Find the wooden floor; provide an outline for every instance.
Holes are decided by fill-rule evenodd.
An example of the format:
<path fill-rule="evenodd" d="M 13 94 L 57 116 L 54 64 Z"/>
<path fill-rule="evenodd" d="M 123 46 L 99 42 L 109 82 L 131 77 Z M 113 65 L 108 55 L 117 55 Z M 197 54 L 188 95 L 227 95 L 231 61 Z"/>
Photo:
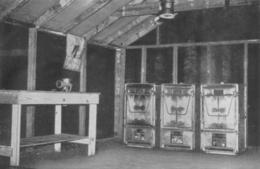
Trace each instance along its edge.
<path fill-rule="evenodd" d="M 90 157 L 85 157 L 86 152 L 84 147 L 77 147 L 72 150 L 65 145 L 64 152 L 60 154 L 49 152 L 40 153 L 36 151 L 36 155 L 33 151 L 28 157 L 28 151 L 26 157 L 23 157 L 21 165 L 23 166 L 22 169 L 32 168 L 39 169 L 256 169 L 260 167 L 260 149 L 251 149 L 239 156 L 229 156 L 215 155 L 193 152 L 180 152 L 161 150 L 156 149 L 154 150 L 150 149 L 130 148 L 114 141 L 108 141 L 104 142 L 98 143 L 96 156 Z M 13 167 L 8 169 L 14 169 Z"/>

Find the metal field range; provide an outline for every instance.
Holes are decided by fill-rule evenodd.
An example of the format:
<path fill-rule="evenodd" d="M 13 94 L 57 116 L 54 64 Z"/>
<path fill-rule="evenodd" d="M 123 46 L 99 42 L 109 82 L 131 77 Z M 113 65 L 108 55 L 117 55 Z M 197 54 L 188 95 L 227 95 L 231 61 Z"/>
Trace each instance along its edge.
<path fill-rule="evenodd" d="M 195 85 L 181 84 L 175 85 L 177 84 L 161 84 L 161 106 L 160 117 L 161 121 L 160 128 L 160 147 L 170 149 L 182 149 L 193 150 L 195 147 L 195 119 L 194 121 L 195 115 Z"/>
<path fill-rule="evenodd" d="M 233 155 L 245 150 L 246 146 L 246 115 L 244 111 L 243 92 L 243 86 L 239 86 L 238 84 L 214 84 L 210 85 L 202 85 L 201 88 L 201 127 L 200 131 L 201 135 L 201 149 L 207 153 L 226 154 Z"/>
<path fill-rule="evenodd" d="M 127 145 L 137 147 L 142 147 L 151 148 L 155 146 L 155 84 L 127 84 L 125 88 L 125 104 L 124 135 L 124 141 Z"/>
<path fill-rule="evenodd" d="M 158 86 L 151 84 L 132 83 L 126 85 L 125 92 L 124 142 L 129 146 L 148 148 L 159 147 L 163 149 L 174 150 L 200 150 L 207 153 L 233 155 L 243 152 L 247 148 L 246 135 L 246 115 L 244 111 L 244 103 L 243 86 L 236 84 L 204 84 L 200 86 L 200 91 L 196 90 L 195 84 L 162 84 Z"/>

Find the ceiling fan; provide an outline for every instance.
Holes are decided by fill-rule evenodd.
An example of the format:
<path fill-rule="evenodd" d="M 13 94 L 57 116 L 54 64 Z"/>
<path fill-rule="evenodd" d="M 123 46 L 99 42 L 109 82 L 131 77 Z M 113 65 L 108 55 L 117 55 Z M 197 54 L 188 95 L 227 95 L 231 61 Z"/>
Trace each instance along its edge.
<path fill-rule="evenodd" d="M 160 10 L 157 17 L 155 19 L 156 21 L 163 20 L 167 20 L 174 19 L 176 17 L 177 13 L 174 12 L 174 6 L 175 0 L 160 0 Z"/>

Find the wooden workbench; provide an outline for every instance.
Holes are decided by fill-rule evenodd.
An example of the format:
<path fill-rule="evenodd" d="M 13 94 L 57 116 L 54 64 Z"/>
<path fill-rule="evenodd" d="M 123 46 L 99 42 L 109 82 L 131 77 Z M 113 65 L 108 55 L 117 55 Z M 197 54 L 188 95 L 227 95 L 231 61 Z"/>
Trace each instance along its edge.
<path fill-rule="evenodd" d="M 0 155 L 10 157 L 10 166 L 18 166 L 20 158 L 20 147 L 26 147 L 49 144 L 55 144 L 55 151 L 60 152 L 61 150 L 61 142 L 70 142 L 82 144 L 88 144 L 88 155 L 95 155 L 96 131 L 96 127 L 97 105 L 99 102 L 99 93 L 70 93 L 47 91 L 28 91 L 18 90 L 20 91 L 12 90 L 0 90 L 0 104 L 12 104 L 11 136 L 11 142 L 10 146 L 0 145 Z M 23 105 L 55 105 L 55 111 L 54 134 L 52 135 L 41 136 L 26 138 L 20 138 L 21 128 L 21 109 Z M 88 137 L 61 133 L 62 115 L 62 105 L 73 105 L 85 105 L 89 104 L 89 118 Z"/>

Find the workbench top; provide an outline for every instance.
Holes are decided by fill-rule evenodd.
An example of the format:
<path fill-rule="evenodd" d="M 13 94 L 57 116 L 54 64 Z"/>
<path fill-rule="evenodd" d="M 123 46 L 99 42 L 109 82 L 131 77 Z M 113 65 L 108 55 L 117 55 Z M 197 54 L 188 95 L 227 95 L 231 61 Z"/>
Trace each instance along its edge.
<path fill-rule="evenodd" d="M 99 102 L 99 93 L 93 93 L 73 92 L 69 92 L 49 91 L 41 91 L 15 90 L 0 90 L 0 104 L 20 104 L 33 105 L 48 104 L 52 105 L 65 104 L 98 104 Z"/>

